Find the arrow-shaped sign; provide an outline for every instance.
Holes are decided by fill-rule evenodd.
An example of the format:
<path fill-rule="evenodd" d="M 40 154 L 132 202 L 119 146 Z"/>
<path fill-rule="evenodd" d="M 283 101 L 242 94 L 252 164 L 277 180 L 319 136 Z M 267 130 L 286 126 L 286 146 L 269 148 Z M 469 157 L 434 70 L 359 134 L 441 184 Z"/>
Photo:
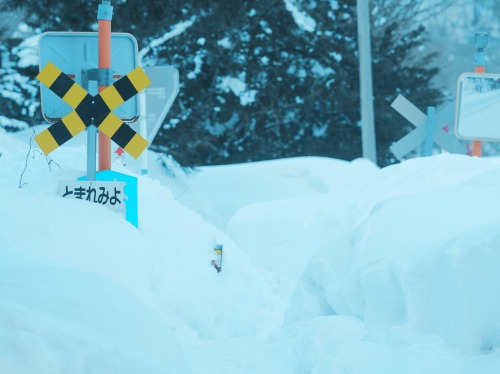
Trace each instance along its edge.
<path fill-rule="evenodd" d="M 121 157 L 124 153 L 124 152 L 123 148 L 119 147 L 115 150 L 114 154 L 115 153 L 119 156 L 117 157 Z"/>

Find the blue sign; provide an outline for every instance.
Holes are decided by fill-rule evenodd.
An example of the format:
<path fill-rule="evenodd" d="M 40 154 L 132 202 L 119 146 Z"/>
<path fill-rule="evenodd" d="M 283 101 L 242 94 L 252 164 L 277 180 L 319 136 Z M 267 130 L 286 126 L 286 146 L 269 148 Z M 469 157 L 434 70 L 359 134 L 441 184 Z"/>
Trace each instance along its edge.
<path fill-rule="evenodd" d="M 84 82 L 86 74 L 92 69 L 98 69 L 98 32 L 46 32 L 41 35 L 39 41 L 39 64 L 41 69 L 49 62 L 53 63 L 87 91 L 93 95 L 97 94 L 97 81 Z M 138 48 L 136 39 L 131 34 L 123 33 L 111 33 L 111 83 L 138 67 Z M 71 107 L 63 101 L 47 87 L 41 85 L 41 97 L 42 113 L 47 121 L 53 123 L 60 119 L 72 111 Z M 125 122 L 131 122 L 136 121 L 139 115 L 139 98 L 135 96 L 112 111 Z M 88 82 L 89 86 L 85 87 Z"/>

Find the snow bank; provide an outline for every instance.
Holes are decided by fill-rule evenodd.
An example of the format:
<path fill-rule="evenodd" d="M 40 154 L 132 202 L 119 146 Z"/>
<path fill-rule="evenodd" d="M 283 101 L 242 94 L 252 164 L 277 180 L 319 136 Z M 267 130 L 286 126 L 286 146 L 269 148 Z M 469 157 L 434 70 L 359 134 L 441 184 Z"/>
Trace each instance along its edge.
<path fill-rule="evenodd" d="M 365 160 L 356 160 L 351 163 L 345 161 L 316 157 L 304 157 L 271 161 L 267 161 L 238 165 L 229 165 L 200 168 L 186 175 L 178 175 L 174 178 L 163 177 L 158 165 L 151 165 L 151 172 L 171 188 L 180 203 L 202 214 L 205 219 L 225 232 L 229 221 L 239 209 L 258 203 L 325 193 L 335 188 L 356 184 L 377 170 L 376 166 Z"/>
<path fill-rule="evenodd" d="M 214 167 L 204 167 L 184 175 L 176 168 L 176 177 L 166 173 L 150 152 L 150 175 L 139 177 L 139 230 L 131 225 L 118 214 L 103 207 L 57 196 L 58 182 L 85 174 L 86 149 L 77 138 L 45 157 L 30 140 L 30 130 L 15 136 L 0 131 L 0 332 L 0 372 L 31 372 L 266 373 L 496 373 L 500 372 L 500 305 L 498 294 L 500 258 L 500 194 L 500 160 L 443 155 L 419 159 L 380 169 L 363 160 L 348 162 L 313 157 Z M 223 244 L 223 270 L 219 274 L 210 265 L 215 244 Z M 126 167 L 117 160 L 112 169 L 130 174 L 139 169 L 131 162 Z"/>
<path fill-rule="evenodd" d="M 499 239 L 500 203 L 497 187 L 500 177 L 499 162 L 444 155 L 410 162 L 382 170 L 379 178 L 371 179 L 371 185 L 361 192 L 348 193 L 343 197 L 357 203 L 358 217 L 351 216 L 310 261 L 298 285 L 286 316 L 287 323 L 309 319 L 324 315 L 350 315 L 361 319 L 368 330 L 366 339 L 378 345 L 359 342 L 349 349 L 356 352 L 346 358 L 344 349 L 332 350 L 327 361 L 318 366 L 314 372 L 343 372 L 341 366 L 356 368 L 361 372 L 407 372 L 407 367 L 413 367 L 412 372 L 475 372 L 460 369 L 466 360 L 460 355 L 479 355 L 484 352 L 495 352 L 499 343 L 500 305 L 495 296 L 500 279 L 496 270 L 500 265 Z M 364 355 L 368 355 L 364 365 L 356 361 L 356 355 Z M 427 354 L 436 350 L 436 356 Z"/>
<path fill-rule="evenodd" d="M 0 137 L 1 150 L 0 165 L 0 205 L 4 214 L 0 215 L 0 251 L 2 256 L 0 282 L 1 346 L 11 347 L 0 352 L 0 368 L 42 372 L 114 372 L 133 371 L 185 373 L 191 371 L 177 340 L 225 338 L 235 336 L 264 336 L 279 328 L 280 318 L 262 305 L 272 303 L 272 293 L 268 291 L 261 274 L 251 265 L 247 256 L 224 234 L 209 224 L 198 214 L 180 205 L 168 188 L 147 177 L 139 176 L 140 226 L 138 230 L 113 211 L 84 201 L 62 199 L 57 196 L 58 181 L 84 176 L 85 147 L 60 147 L 47 158 L 32 143 L 32 147 L 2 130 Z M 224 273 L 218 274 L 210 265 L 215 243 L 224 244 Z M 131 173 L 122 166 L 115 164 L 115 170 Z"/>

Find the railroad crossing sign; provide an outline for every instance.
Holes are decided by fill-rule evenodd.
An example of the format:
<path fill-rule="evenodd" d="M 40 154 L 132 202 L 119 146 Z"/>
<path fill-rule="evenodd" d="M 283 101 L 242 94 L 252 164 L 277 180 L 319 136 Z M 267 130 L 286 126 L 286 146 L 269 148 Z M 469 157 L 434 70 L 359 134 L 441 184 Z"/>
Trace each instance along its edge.
<path fill-rule="evenodd" d="M 94 96 L 90 94 L 52 63 L 48 62 L 36 78 L 75 110 L 73 110 L 34 138 L 44 153 L 48 154 L 91 125 L 95 126 L 104 134 L 136 159 L 148 145 L 148 141 L 138 134 L 127 125 L 116 115 L 112 111 L 152 83 L 140 66 L 136 68 L 113 84 Z"/>
<path fill-rule="evenodd" d="M 433 141 L 447 152 L 458 154 L 469 154 L 468 144 L 464 144 L 449 134 L 453 126 L 455 109 L 453 104 L 448 105 L 436 113 L 434 121 L 429 121 L 427 115 L 425 114 L 402 95 L 398 95 L 391 106 L 417 128 L 393 144 L 390 148 L 394 155 L 400 160 L 408 153 L 424 143 L 426 140 L 429 123 L 435 126 L 430 133 L 431 137 L 433 132 Z"/>

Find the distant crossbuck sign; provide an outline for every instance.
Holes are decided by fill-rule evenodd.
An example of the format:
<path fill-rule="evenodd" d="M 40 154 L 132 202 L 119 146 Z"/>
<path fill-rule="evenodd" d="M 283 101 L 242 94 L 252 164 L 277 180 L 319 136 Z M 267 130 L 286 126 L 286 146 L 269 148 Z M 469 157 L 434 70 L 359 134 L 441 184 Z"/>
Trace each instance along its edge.
<path fill-rule="evenodd" d="M 402 115 L 416 127 L 415 129 L 393 144 L 390 149 L 396 157 L 400 160 L 407 154 L 422 144 L 426 141 L 428 121 L 427 115 L 424 113 L 402 95 L 398 95 L 391 106 Z M 448 134 L 450 126 L 453 122 L 454 111 L 455 109 L 453 103 L 440 110 L 436 114 L 432 140 L 438 144 L 441 148 L 450 153 L 461 154 L 467 154 L 468 150 L 466 145 L 462 144 L 454 137 Z"/>
<path fill-rule="evenodd" d="M 36 141 L 44 153 L 48 154 L 91 125 L 96 127 L 133 157 L 137 158 L 149 144 L 147 140 L 138 134 L 127 125 L 116 115 L 111 111 L 116 108 L 151 84 L 151 82 L 141 67 L 138 67 L 95 96 L 91 95 L 53 64 L 49 61 L 36 78 L 74 109 L 60 120 L 36 136 Z"/>

